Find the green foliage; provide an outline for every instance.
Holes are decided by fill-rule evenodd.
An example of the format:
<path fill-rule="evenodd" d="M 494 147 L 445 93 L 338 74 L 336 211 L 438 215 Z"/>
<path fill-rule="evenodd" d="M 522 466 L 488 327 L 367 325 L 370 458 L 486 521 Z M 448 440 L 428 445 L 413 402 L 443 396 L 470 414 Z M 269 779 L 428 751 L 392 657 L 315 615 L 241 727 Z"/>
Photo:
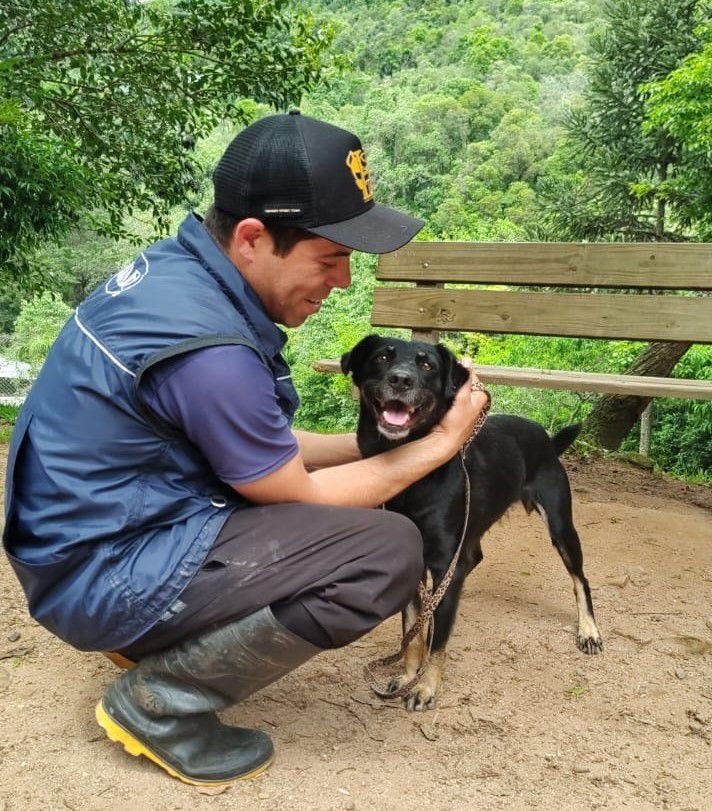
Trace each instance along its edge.
<path fill-rule="evenodd" d="M 674 73 L 702 44 L 698 22 L 710 13 L 708 0 L 611 0 L 604 9 L 605 26 L 592 38 L 589 79 L 582 103 L 567 118 L 568 140 L 561 145 L 558 158 L 539 188 L 547 212 L 550 234 L 559 239 L 617 239 L 638 240 L 688 238 L 709 216 L 709 182 L 703 190 L 689 183 L 690 171 L 700 170 L 700 162 L 680 138 L 680 131 L 698 126 L 680 121 L 671 127 L 663 124 L 664 92 L 679 92 L 681 84 L 697 96 L 700 88 L 690 88 L 685 76 Z M 657 117 L 647 115 L 646 98 L 655 87 Z M 678 78 L 667 79 L 668 73 Z"/>
<path fill-rule="evenodd" d="M 10 405 L 0 404 L 0 443 L 9 443 L 13 428 L 19 413 L 19 407 Z"/>
<path fill-rule="evenodd" d="M 19 413 L 19 406 L 16 406 L 4 404 L 0 404 L 0 422 L 7 423 L 14 423 Z"/>
<path fill-rule="evenodd" d="M 660 399 L 654 401 L 653 420 L 650 455 L 660 469 L 692 480 L 712 482 L 712 402 L 700 400 Z M 712 347 L 693 346 L 675 367 L 675 377 L 712 380 Z M 640 431 L 637 426 L 623 445 L 624 450 L 636 450 Z"/>
<path fill-rule="evenodd" d="M 695 26 L 704 16 L 705 3 L 687 0 L 616 0 L 606 6 L 605 26 L 590 47 L 591 32 L 600 27 L 602 0 L 462 0 L 456 3 L 419 0 L 304 0 L 313 18 L 280 0 L 223 0 L 83 3 L 78 0 L 32 4 L 0 0 L 4 19 L 13 21 L 0 36 L 0 264 L 28 282 L 36 278 L 72 305 L 98 281 L 132 258 L 136 247 L 128 240 L 112 243 L 103 235 L 139 237 L 143 244 L 191 205 L 201 212 L 209 201 L 209 172 L 238 124 L 300 100 L 303 111 L 348 127 L 362 136 L 376 180 L 377 199 L 426 218 L 423 239 L 498 240 L 628 238 L 654 233 L 657 200 L 666 204 L 666 230 L 703 238 L 709 165 L 709 31 Z M 314 373 L 310 365 L 318 358 L 339 356 L 368 333 L 375 258 L 355 255 L 352 288 L 332 293 L 320 315 L 291 332 L 288 353 L 302 401 L 297 424 L 316 430 L 353 430 L 357 409 L 346 377 Z M 639 345 L 618 342 L 446 335 L 455 350 L 491 364 L 621 371 L 635 358 Z M 652 454 L 666 468 L 699 476 L 709 462 L 709 413 L 704 402 L 658 400 Z M 552 430 L 587 415 L 593 395 L 495 387 L 494 409 L 534 417 Z M 564 139 L 567 111 L 580 105 L 584 92 L 588 113 L 584 140 Z M 47 300 L 49 329 L 38 322 L 26 329 L 22 341 L 29 346 L 32 330 L 52 336 L 66 315 Z M 9 325 L 21 308 L 18 290 L 6 284 L 0 302 L 0 318 Z M 673 154 L 672 172 L 662 177 L 649 167 Z M 606 77 L 615 78 L 616 93 L 608 99 L 602 91 Z M 75 228 L 55 249 L 46 243 Z M 549 202 L 548 218 L 541 217 L 541 198 Z M 131 210 L 151 222 L 124 219 Z M 333 51 L 324 52 L 333 29 Z M 30 253 L 42 243 L 41 257 Z"/>
<path fill-rule="evenodd" d="M 33 284 L 30 256 L 33 250 L 49 240 L 57 239 L 77 222 L 79 212 L 87 205 L 91 206 L 96 200 L 91 187 L 89 172 L 66 153 L 60 140 L 52 135 L 34 131 L 27 117 L 23 114 L 2 117 L 0 112 L 0 269 L 10 269 L 15 276 L 25 276 L 27 287 Z"/>
<path fill-rule="evenodd" d="M 678 68 L 661 80 L 644 85 L 643 89 L 648 95 L 646 104 L 647 116 L 643 126 L 645 132 L 662 131 L 679 143 L 683 159 L 682 164 L 663 188 L 667 198 L 675 201 L 678 218 L 683 225 L 689 227 L 696 225 L 700 238 L 712 241 L 712 22 L 699 29 L 704 45 L 700 51 L 689 55 Z"/>
<path fill-rule="evenodd" d="M 465 61 L 474 68 L 477 75 L 486 76 L 497 61 L 505 59 L 510 56 L 513 50 L 513 44 L 511 39 L 505 36 L 496 35 L 493 25 L 481 25 L 465 37 Z"/>
<path fill-rule="evenodd" d="M 244 125 L 255 106 L 249 98 L 282 108 L 299 100 L 303 91 L 315 85 L 324 66 L 331 31 L 305 13 L 291 10 L 285 0 L 183 0 L 140 2 L 46 0 L 42 3 L 2 0 L 2 15 L 6 23 L 0 41 L 0 268 L 15 275 L 28 273 L 33 249 L 44 240 L 57 238 L 85 215 L 100 235 L 127 236 L 125 215 L 145 211 L 159 231 L 166 231 L 170 208 L 190 200 L 200 188 L 207 169 L 196 160 L 194 145 L 224 119 Z"/>
<path fill-rule="evenodd" d="M 466 232 L 470 239 L 508 240 L 526 240 L 538 227 L 538 217 L 534 188 L 555 140 L 555 133 L 536 110 L 516 109 L 505 113 L 491 132 L 488 140 L 470 145 L 457 163 L 458 171 L 430 223 L 433 237 L 444 239 L 467 239 Z"/>
<path fill-rule="evenodd" d="M 23 303 L 15 325 L 12 348 L 15 356 L 20 360 L 29 363 L 36 372 L 41 366 L 50 348 L 72 311 L 59 296 L 45 292 Z"/>
<path fill-rule="evenodd" d="M 15 321 L 20 310 L 23 295 L 16 285 L 9 283 L 0 288 L 0 335 L 5 335 L 11 333 L 13 329 Z"/>
<path fill-rule="evenodd" d="M 536 185 L 561 132 L 561 116 L 583 84 L 580 64 L 588 33 L 596 21 L 598 1 L 585 5 L 575 0 L 563 0 L 554 4 L 529 0 L 524 3 L 475 0 L 453 3 L 398 2 L 324 0 L 310 4 L 313 9 L 331 12 L 337 31 L 335 46 L 341 56 L 349 59 L 354 71 L 310 92 L 305 108 L 360 133 L 375 172 L 378 200 L 405 208 L 427 220 L 423 238 L 530 239 L 539 235 L 540 217 L 536 203 Z"/>

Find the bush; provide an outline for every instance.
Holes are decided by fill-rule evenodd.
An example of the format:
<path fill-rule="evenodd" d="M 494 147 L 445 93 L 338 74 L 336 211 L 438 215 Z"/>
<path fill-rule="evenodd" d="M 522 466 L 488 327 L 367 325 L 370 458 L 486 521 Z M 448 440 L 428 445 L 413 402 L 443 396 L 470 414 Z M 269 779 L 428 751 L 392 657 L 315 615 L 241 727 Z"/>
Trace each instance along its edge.
<path fill-rule="evenodd" d="M 0 443 L 8 443 L 10 439 L 20 408 L 19 406 L 0 404 Z"/>
<path fill-rule="evenodd" d="M 45 292 L 30 300 L 24 301 L 17 319 L 13 339 L 13 348 L 15 356 L 20 360 L 31 364 L 36 372 L 41 366 L 50 348 L 72 311 L 56 294 Z"/>

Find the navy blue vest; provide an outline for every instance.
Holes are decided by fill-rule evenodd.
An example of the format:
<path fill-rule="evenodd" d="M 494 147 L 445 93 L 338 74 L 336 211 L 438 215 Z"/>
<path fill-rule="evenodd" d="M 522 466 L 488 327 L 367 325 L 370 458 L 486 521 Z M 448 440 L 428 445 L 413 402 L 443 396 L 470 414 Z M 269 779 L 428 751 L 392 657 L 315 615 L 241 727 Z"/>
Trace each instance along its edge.
<path fill-rule="evenodd" d="M 55 342 L 18 418 L 11 442 L 6 479 L 6 524 L 3 540 L 9 559 L 25 591 L 31 615 L 59 637 L 84 650 L 121 649 L 136 640 L 161 618 L 198 570 L 231 510 L 246 506 L 233 489 L 219 481 L 197 449 L 181 435 L 162 424 L 142 404 L 136 390 L 144 373 L 160 360 L 203 346 L 240 343 L 251 346 L 271 369 L 282 410 L 290 421 L 299 402 L 281 353 L 286 337 L 266 315 L 256 296 L 195 215 L 189 215 L 174 238 L 159 242 L 93 292 L 78 308 Z"/>

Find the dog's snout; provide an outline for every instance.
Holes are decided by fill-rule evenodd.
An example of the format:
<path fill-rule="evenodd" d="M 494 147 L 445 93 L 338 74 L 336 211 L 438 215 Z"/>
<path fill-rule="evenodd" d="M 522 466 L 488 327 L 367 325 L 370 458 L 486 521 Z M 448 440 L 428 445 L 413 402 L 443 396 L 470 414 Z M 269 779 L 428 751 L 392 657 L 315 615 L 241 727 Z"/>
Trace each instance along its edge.
<path fill-rule="evenodd" d="M 413 387 L 413 378 L 411 374 L 402 370 L 391 370 L 388 376 L 388 381 L 391 386 L 400 389 L 409 389 Z"/>

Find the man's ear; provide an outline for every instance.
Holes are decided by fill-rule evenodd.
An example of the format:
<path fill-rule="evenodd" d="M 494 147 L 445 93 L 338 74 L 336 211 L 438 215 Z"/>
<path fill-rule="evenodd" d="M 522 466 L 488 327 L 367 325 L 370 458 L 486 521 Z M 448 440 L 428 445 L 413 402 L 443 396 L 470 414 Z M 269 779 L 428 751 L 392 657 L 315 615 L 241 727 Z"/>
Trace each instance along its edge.
<path fill-rule="evenodd" d="M 468 380 L 469 376 L 468 370 L 456 360 L 455 356 L 443 345 L 437 343 L 436 348 L 442 360 L 442 374 L 443 390 L 447 396 L 454 397 L 459 388 Z"/>
<path fill-rule="evenodd" d="M 370 353 L 379 342 L 383 340 L 381 336 L 376 334 L 372 334 L 365 337 L 350 350 L 342 355 L 340 361 L 343 374 L 353 373 L 357 373 Z"/>
<path fill-rule="evenodd" d="M 228 250 L 228 255 L 245 259 L 249 261 L 254 258 L 257 243 L 258 239 L 265 237 L 267 232 L 263 223 L 259 220 L 255 218 L 246 218 L 238 222 L 234 228 Z"/>

